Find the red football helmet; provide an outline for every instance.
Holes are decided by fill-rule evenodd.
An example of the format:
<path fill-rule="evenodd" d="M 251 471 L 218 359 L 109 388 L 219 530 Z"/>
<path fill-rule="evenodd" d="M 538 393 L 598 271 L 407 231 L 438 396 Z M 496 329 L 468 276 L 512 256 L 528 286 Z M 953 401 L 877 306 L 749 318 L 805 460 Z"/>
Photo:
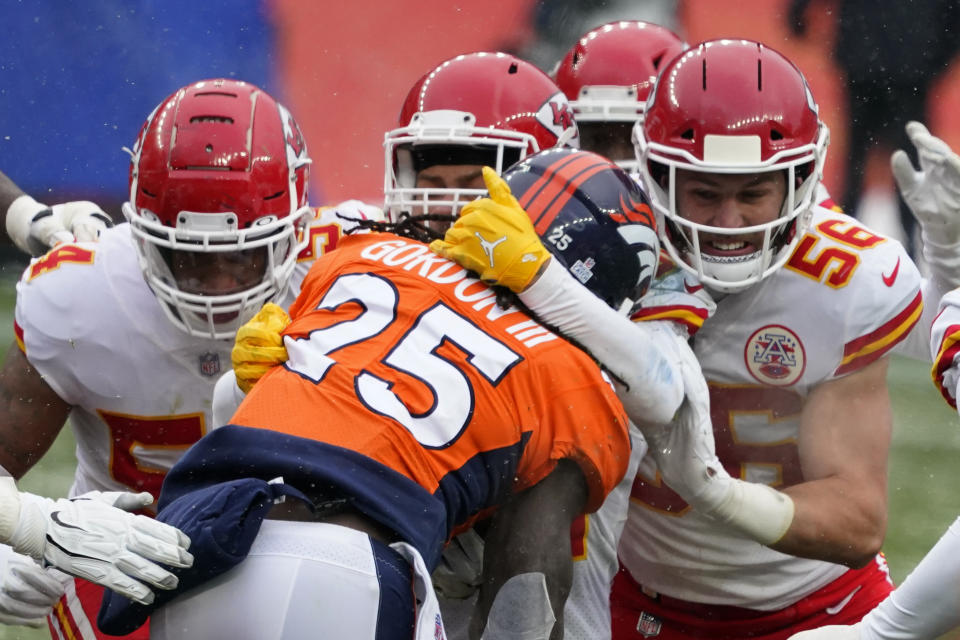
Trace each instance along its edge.
<path fill-rule="evenodd" d="M 173 324 L 192 335 L 227 339 L 265 303 L 284 291 L 304 242 L 302 229 L 311 213 L 306 201 L 309 160 L 301 131 L 289 112 L 258 87 L 237 80 L 217 79 L 193 83 L 169 96 L 149 115 L 133 147 L 129 177 L 129 200 L 122 208 L 130 223 L 144 276 Z M 213 260 L 228 260 L 256 272 L 246 274 L 242 284 L 203 294 L 202 276 L 192 278 L 191 287 L 176 275 L 181 264 L 200 265 L 210 271 Z"/>
<path fill-rule="evenodd" d="M 664 217 L 660 240 L 674 261 L 716 290 L 734 292 L 756 283 L 783 265 L 809 224 L 812 206 L 822 172 L 830 132 L 818 116 L 818 108 L 801 71 L 781 54 L 757 42 L 725 39 L 705 42 L 677 57 L 662 71 L 648 101 L 643 121 L 634 126 L 634 140 L 647 190 L 658 214 Z M 676 205 L 676 179 L 677 169 L 722 174 L 744 174 L 785 171 L 786 195 L 779 217 L 768 223 L 744 228 L 728 228 L 698 224 L 683 218 Z M 700 234 L 735 236 L 763 232 L 763 242 L 755 252 L 736 256 L 717 256 L 701 251 Z"/>
<path fill-rule="evenodd" d="M 578 132 L 567 99 L 548 76 L 531 64 L 506 53 L 481 52 L 457 56 L 442 63 L 421 78 L 410 90 L 401 109 L 398 127 L 385 135 L 385 212 L 395 220 L 400 212 L 425 213 L 439 202 L 456 214 L 462 205 L 486 193 L 484 189 L 416 188 L 416 173 L 427 167 L 437 165 L 488 165 L 500 172 L 531 153 L 558 145 L 578 146 Z"/>
<path fill-rule="evenodd" d="M 685 49 L 687 45 L 670 30 L 655 24 L 642 21 L 618 21 L 602 25 L 584 34 L 552 72 L 554 79 L 569 100 L 581 133 L 581 147 L 608 156 L 623 168 L 635 171 L 638 167 L 630 141 L 630 128 L 642 115 L 648 95 L 660 69 Z"/>

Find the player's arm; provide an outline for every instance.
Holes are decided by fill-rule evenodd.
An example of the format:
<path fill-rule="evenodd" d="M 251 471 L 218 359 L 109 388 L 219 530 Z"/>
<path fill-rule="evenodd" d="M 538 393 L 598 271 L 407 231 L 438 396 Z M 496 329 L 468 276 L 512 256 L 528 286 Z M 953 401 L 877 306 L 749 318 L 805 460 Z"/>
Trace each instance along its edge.
<path fill-rule="evenodd" d="M 0 465 L 13 477 L 19 479 L 45 454 L 66 422 L 71 406 L 59 397 L 30 363 L 15 342 L 9 349 L 0 374 Z"/>
<path fill-rule="evenodd" d="M 636 422 L 663 424 L 672 418 L 683 400 L 683 389 L 676 361 L 660 347 L 659 338 L 649 328 L 630 321 L 626 316 L 611 308 L 575 279 L 559 261 L 553 259 L 541 241 L 528 216 L 511 193 L 507 183 L 487 166 L 482 173 L 491 198 L 482 198 L 467 204 L 456 222 L 442 239 L 430 244 L 433 251 L 477 273 L 483 281 L 508 287 L 519 295 L 520 299 L 540 319 L 583 347 L 631 392 L 622 399 L 631 418 Z M 494 256 L 488 258 L 478 237 L 503 237 Z"/>
<path fill-rule="evenodd" d="M 26 253 L 36 256 L 43 254 L 58 243 L 77 241 L 96 241 L 101 231 L 112 226 L 112 220 L 100 207 L 90 201 L 77 201 L 49 206 L 38 202 L 24 192 L 4 173 L 0 171 L 0 212 L 4 217 L 4 224 L 0 225 L 0 238 L 5 238 Z"/>
<path fill-rule="evenodd" d="M 960 285 L 960 157 L 942 140 L 930 134 L 921 122 L 911 121 L 906 124 L 906 131 L 917 152 L 920 168 L 915 168 L 905 150 L 896 150 L 891 157 L 891 168 L 898 190 L 919 224 L 923 257 L 930 273 L 922 282 L 924 304 L 924 315 L 897 349 L 898 353 L 926 361 L 929 356 L 926 347 L 939 302 L 944 295 Z"/>
<path fill-rule="evenodd" d="M 956 607 L 960 599 L 960 518 L 958 518 L 900 586 L 858 623 L 850 626 L 829 626 L 796 634 L 788 640 L 922 640 L 939 637 L 960 625 L 960 608 Z"/>
<path fill-rule="evenodd" d="M 664 482 L 697 510 L 748 537 L 784 553 L 859 567 L 869 562 L 880 549 L 886 526 L 886 471 L 892 419 L 886 384 L 887 358 L 882 358 L 857 372 L 819 385 L 808 397 L 802 413 L 798 449 L 804 482 L 779 491 L 767 485 L 730 477 L 715 455 L 707 388 L 696 368 L 682 368 L 687 399 L 673 424 L 644 431 Z"/>
<path fill-rule="evenodd" d="M 853 374 L 823 383 L 810 393 L 802 413 L 798 445 L 801 467 L 805 481 L 783 490 L 794 502 L 795 513 L 792 523 L 782 538 L 771 547 L 781 552 L 858 567 L 869 563 L 881 547 L 887 524 L 887 463 L 892 427 L 892 414 L 886 379 L 889 358 L 882 358 Z"/>
<path fill-rule="evenodd" d="M 550 629 L 549 638 L 556 640 L 563 637 L 563 610 L 572 582 L 572 563 L 569 531 L 573 520 L 584 511 L 588 494 L 587 484 L 580 467 L 572 461 L 562 459 L 550 474 L 536 485 L 515 496 L 497 511 L 486 534 L 483 567 L 483 581 L 471 627 L 471 638 L 477 640 L 489 625 L 491 637 L 522 637 L 521 632 L 542 630 L 542 634 L 529 637 L 542 637 Z"/>

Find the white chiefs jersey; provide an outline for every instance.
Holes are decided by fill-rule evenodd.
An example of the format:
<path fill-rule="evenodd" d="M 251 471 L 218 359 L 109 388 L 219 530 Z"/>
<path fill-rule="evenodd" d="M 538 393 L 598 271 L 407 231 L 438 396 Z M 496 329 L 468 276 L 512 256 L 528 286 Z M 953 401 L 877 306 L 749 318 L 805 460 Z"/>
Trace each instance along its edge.
<path fill-rule="evenodd" d="M 74 407 L 69 417 L 76 437 L 78 463 L 71 496 L 91 490 L 147 490 L 157 497 L 165 474 L 192 443 L 212 428 L 211 407 L 214 386 L 220 374 L 231 368 L 230 353 L 232 341 L 189 336 L 170 323 L 143 277 L 128 224 L 121 224 L 102 233 L 99 242 L 61 245 L 31 262 L 17 286 L 16 337 L 29 362 L 62 399 Z M 278 303 L 289 304 L 314 258 L 335 247 L 342 233 L 357 223 L 337 215 L 345 212 L 353 218 L 370 217 L 380 210 L 352 201 L 338 207 L 320 208 L 306 230 L 310 241 L 299 256 L 290 291 Z"/>
<path fill-rule="evenodd" d="M 732 476 L 783 488 L 803 481 L 796 444 L 801 414 L 808 393 L 819 384 L 858 370 L 887 354 L 910 330 L 922 314 L 919 273 L 899 243 L 871 232 L 846 215 L 816 206 L 810 230 L 802 237 L 788 263 L 768 278 L 740 293 L 718 297 L 716 313 L 696 332 L 693 347 L 710 387 L 711 413 L 718 456 Z M 627 521 L 619 548 L 621 562 L 644 589 L 689 601 L 766 610 L 781 609 L 831 582 L 848 569 L 839 565 L 782 554 L 725 529 L 693 511 L 676 493 L 660 483 L 653 459 L 645 457 L 634 482 Z"/>

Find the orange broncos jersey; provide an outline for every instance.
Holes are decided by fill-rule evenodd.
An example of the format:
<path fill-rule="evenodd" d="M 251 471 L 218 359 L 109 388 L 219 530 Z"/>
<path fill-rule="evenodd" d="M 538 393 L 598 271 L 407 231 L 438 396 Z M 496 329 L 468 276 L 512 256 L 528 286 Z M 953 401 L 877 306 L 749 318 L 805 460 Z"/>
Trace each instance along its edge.
<path fill-rule="evenodd" d="M 536 484 L 552 470 L 559 459 L 569 458 L 580 464 L 589 486 L 589 510 L 595 510 L 624 474 L 630 451 L 626 417 L 610 383 L 591 358 L 516 308 L 500 309 L 493 291 L 457 265 L 432 253 L 425 244 L 384 233 L 349 237 L 312 267 L 290 312 L 293 321 L 284 333 L 289 360 L 260 379 L 238 410 L 230 424 L 275 431 L 354 452 L 409 479 L 444 502 L 449 527 L 458 526 L 511 494 Z"/>

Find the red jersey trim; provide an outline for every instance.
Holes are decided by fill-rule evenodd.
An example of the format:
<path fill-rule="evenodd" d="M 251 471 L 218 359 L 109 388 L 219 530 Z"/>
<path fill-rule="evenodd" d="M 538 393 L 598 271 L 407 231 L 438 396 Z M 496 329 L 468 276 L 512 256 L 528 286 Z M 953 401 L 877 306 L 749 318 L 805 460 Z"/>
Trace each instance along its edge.
<path fill-rule="evenodd" d="M 839 367 L 835 370 L 835 375 L 841 375 L 861 368 L 877 360 L 888 352 L 905 337 L 920 318 L 923 307 L 922 295 L 918 292 L 914 299 L 899 313 L 890 320 L 872 332 L 848 342 L 844 349 L 844 356 Z"/>
<path fill-rule="evenodd" d="M 24 354 L 26 353 L 25 344 L 23 338 L 23 330 L 21 326 L 14 319 L 14 326 L 13 324 L 15 342 L 19 348 Z"/>
<path fill-rule="evenodd" d="M 670 320 L 685 326 L 691 336 L 699 330 L 708 316 L 708 311 L 703 308 L 685 305 L 673 305 L 660 307 L 642 308 L 631 314 L 631 320 L 636 321 Z"/>
<path fill-rule="evenodd" d="M 953 364 L 955 358 L 960 351 L 960 325 L 951 325 L 946 330 L 942 339 L 931 370 L 931 376 L 935 385 L 942 396 L 951 407 L 957 408 L 957 401 L 944 386 L 943 381 L 944 374 Z"/>

